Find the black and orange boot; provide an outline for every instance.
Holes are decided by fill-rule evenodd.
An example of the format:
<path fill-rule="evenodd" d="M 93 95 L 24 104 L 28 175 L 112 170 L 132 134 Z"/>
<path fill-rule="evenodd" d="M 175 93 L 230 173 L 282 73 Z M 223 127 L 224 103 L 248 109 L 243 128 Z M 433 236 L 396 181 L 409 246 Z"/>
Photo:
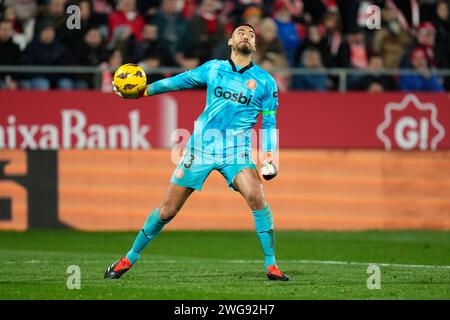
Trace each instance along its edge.
<path fill-rule="evenodd" d="M 269 280 L 278 281 L 289 281 L 289 276 L 280 271 L 276 265 L 269 265 L 267 269 L 268 269 L 267 276 Z"/>
<path fill-rule="evenodd" d="M 132 265 L 128 258 L 124 256 L 119 260 L 115 262 L 109 267 L 107 269 L 104 276 L 105 279 L 118 279 L 126 272 L 130 269 Z"/>

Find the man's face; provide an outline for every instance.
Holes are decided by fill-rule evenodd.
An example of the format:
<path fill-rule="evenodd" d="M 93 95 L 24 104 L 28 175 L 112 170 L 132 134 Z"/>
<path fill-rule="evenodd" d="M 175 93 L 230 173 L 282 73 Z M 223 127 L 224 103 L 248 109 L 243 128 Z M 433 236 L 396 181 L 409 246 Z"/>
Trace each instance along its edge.
<path fill-rule="evenodd" d="M 449 16 L 449 10 L 448 5 L 444 2 L 439 2 L 437 6 L 437 14 L 439 18 L 443 20 L 447 20 Z"/>
<path fill-rule="evenodd" d="M 418 42 L 423 45 L 426 45 L 434 47 L 435 43 L 435 34 L 436 34 L 435 30 L 431 29 L 426 29 L 424 30 L 419 30 L 417 38 L 418 38 Z"/>
<path fill-rule="evenodd" d="M 83 20 L 87 20 L 89 19 L 91 14 L 90 3 L 87 1 L 83 1 L 79 3 L 81 18 Z"/>
<path fill-rule="evenodd" d="M 231 38 L 229 39 L 228 44 L 234 51 L 244 54 L 249 55 L 256 51 L 256 37 L 254 32 L 252 28 L 248 26 L 240 26 L 235 29 L 233 33 Z"/>
<path fill-rule="evenodd" d="M 64 1 L 62 0 L 51 0 L 49 4 L 49 12 L 50 12 L 52 16 L 57 17 L 64 15 Z"/>
<path fill-rule="evenodd" d="M 135 10 L 136 8 L 136 4 L 135 0 L 121 0 L 119 3 L 119 7 L 121 11 L 126 12 L 131 12 Z"/>
<path fill-rule="evenodd" d="M 1 42 L 5 42 L 9 40 L 12 36 L 13 34 L 13 30 L 12 23 L 8 22 L 2 22 L 0 25 L 0 40 Z"/>
<path fill-rule="evenodd" d="M 97 29 L 91 29 L 86 33 L 85 38 L 84 37 L 86 43 L 91 47 L 94 48 L 98 47 L 101 43 L 101 35 L 99 30 Z"/>
<path fill-rule="evenodd" d="M 422 69 L 426 69 L 427 67 L 427 60 L 425 54 L 415 54 L 412 59 L 411 62 L 414 68 L 417 69 L 421 70 Z"/>
<path fill-rule="evenodd" d="M 42 31 L 40 35 L 40 41 L 43 43 L 47 44 L 51 44 L 54 40 L 55 36 L 55 32 L 53 28 L 49 27 L 45 27 Z"/>
<path fill-rule="evenodd" d="M 142 33 L 143 38 L 148 41 L 156 40 L 158 37 L 158 29 L 157 25 L 154 25 L 148 24 L 144 26 Z"/>

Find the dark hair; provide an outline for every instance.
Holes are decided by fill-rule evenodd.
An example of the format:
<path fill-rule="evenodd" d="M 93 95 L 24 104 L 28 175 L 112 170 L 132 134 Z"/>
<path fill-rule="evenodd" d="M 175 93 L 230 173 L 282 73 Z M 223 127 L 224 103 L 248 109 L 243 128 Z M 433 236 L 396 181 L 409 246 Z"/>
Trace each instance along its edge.
<path fill-rule="evenodd" d="M 9 20 L 4 19 L 0 19 L 0 24 L 5 23 L 11 23 L 12 25 L 13 22 Z"/>
<path fill-rule="evenodd" d="M 242 26 L 246 26 L 250 27 L 253 31 L 253 32 L 257 33 L 256 32 L 253 26 L 247 23 L 241 23 L 239 24 L 235 27 L 233 31 Z"/>

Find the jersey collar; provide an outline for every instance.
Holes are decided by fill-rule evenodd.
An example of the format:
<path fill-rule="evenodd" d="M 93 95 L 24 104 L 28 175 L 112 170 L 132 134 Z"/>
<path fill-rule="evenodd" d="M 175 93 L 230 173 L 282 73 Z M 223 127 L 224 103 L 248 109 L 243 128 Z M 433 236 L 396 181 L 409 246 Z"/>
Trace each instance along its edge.
<path fill-rule="evenodd" d="M 237 69 L 233 61 L 231 60 L 233 59 L 228 59 L 228 61 L 232 67 L 232 70 L 235 72 L 239 72 L 241 74 L 245 72 L 247 70 L 253 67 L 254 65 L 253 61 L 249 61 L 251 62 L 246 66 L 242 68 L 238 71 L 237 70 Z"/>

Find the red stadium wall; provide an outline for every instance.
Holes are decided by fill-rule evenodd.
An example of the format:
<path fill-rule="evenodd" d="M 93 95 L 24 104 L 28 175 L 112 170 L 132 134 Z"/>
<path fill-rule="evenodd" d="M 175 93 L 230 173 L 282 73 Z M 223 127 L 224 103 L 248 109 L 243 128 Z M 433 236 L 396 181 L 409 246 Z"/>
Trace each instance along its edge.
<path fill-rule="evenodd" d="M 450 111 L 449 96 L 445 94 L 319 94 L 289 93 L 281 96 L 278 116 L 280 133 L 280 175 L 275 179 L 263 185 L 275 215 L 277 229 L 332 229 L 336 230 L 385 229 L 450 229 L 450 128 Z M 193 122 L 203 108 L 204 92 L 185 92 L 139 100 L 121 100 L 112 95 L 93 92 L 68 93 L 62 92 L 0 92 L 0 230 L 17 230 L 66 226 L 83 230 L 134 230 L 139 228 L 149 212 L 160 203 L 174 166 L 169 150 L 156 148 L 171 145 L 170 132 L 177 127 L 192 130 Z M 195 193 L 177 218 L 169 225 L 167 229 L 254 229 L 251 214 L 238 194 L 228 189 L 224 180 L 213 172 L 200 193 Z"/>
<path fill-rule="evenodd" d="M 148 149 L 152 147 L 166 147 L 171 145 L 170 136 L 174 129 L 183 128 L 191 132 L 195 120 L 204 108 L 205 94 L 201 91 L 176 92 L 138 100 L 123 100 L 113 95 L 96 92 L 0 92 L 0 149 L 117 149 Z M 297 148 L 362 148 L 420 150 L 450 149 L 450 94 L 406 94 L 402 93 L 380 94 L 354 93 L 308 93 L 292 92 L 279 95 L 280 105 L 277 115 L 281 147 Z"/>

